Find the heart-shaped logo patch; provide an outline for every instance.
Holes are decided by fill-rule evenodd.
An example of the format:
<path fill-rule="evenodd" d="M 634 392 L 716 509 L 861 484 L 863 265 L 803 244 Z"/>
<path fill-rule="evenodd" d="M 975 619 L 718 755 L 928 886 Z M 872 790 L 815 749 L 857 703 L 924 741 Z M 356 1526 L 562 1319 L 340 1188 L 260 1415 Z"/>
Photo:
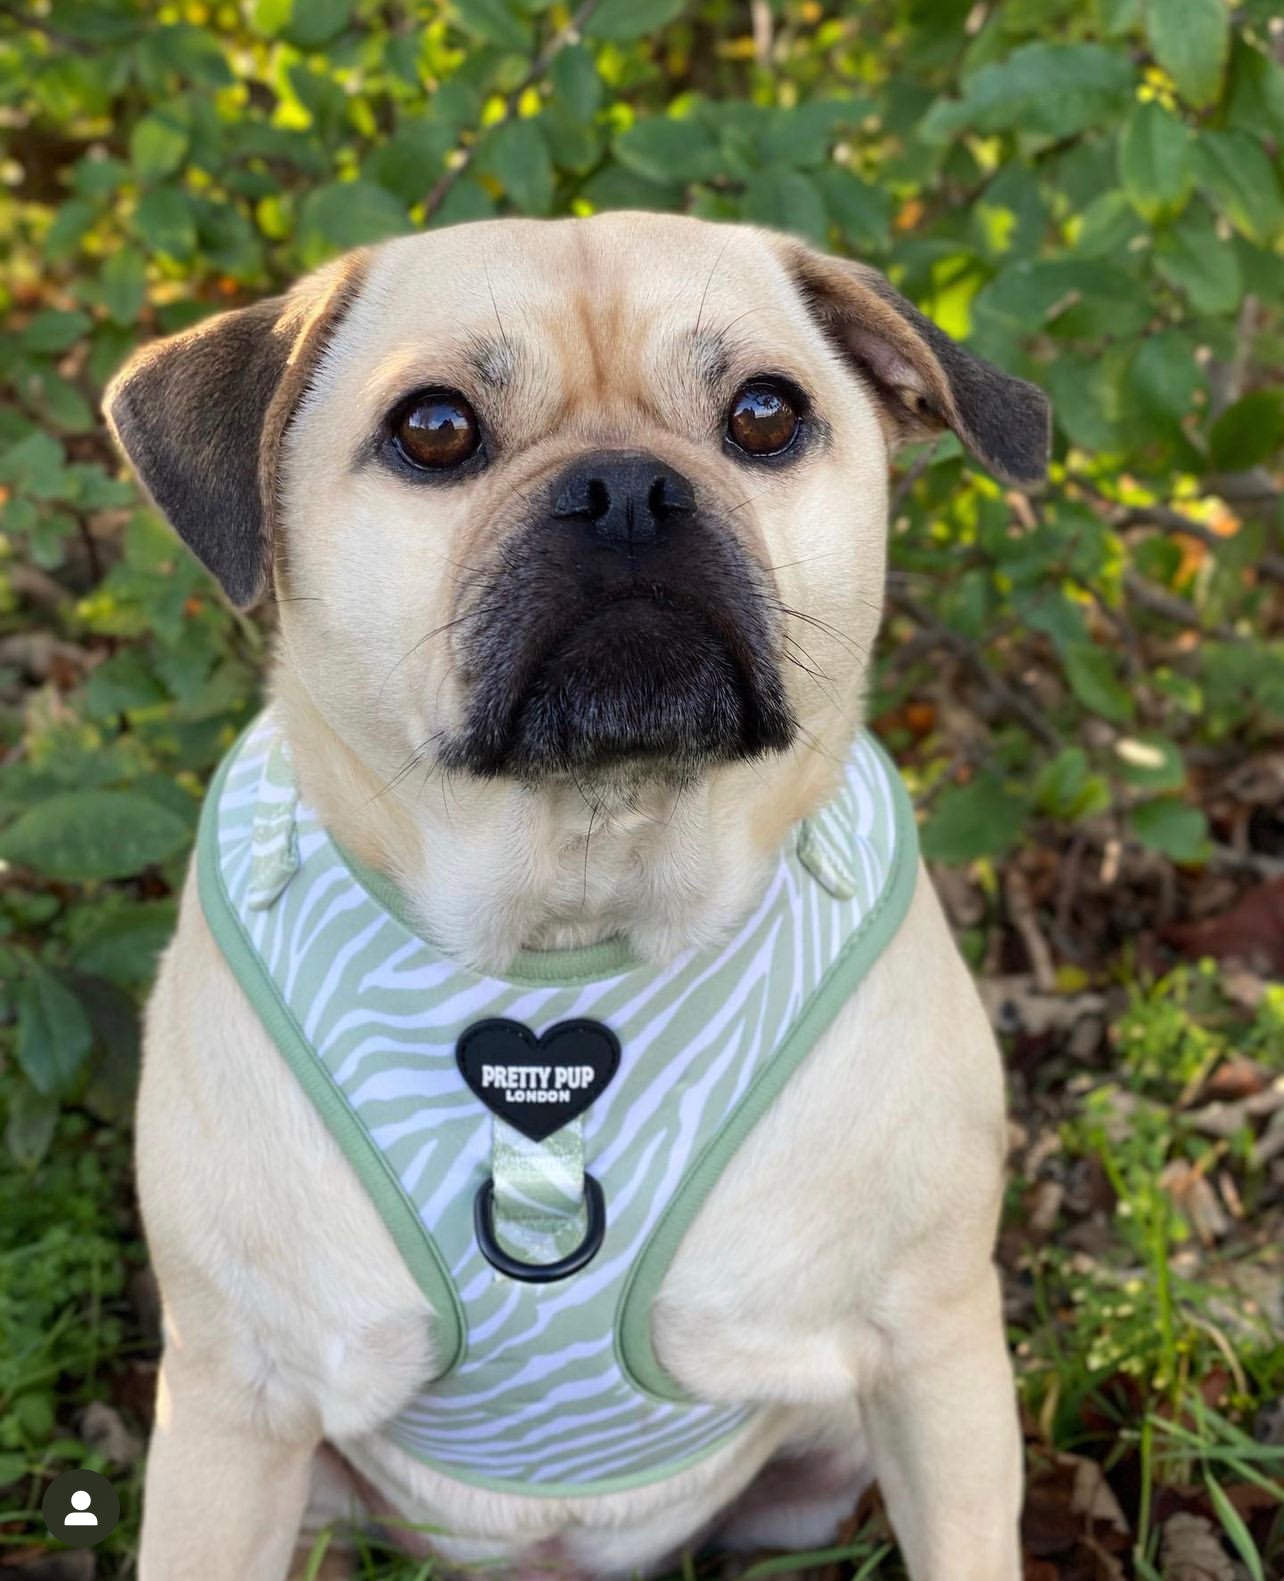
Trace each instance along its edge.
<path fill-rule="evenodd" d="M 474 1024 L 461 1035 L 457 1045 L 458 1066 L 471 1091 L 491 1112 L 533 1141 L 540 1142 L 585 1111 L 608 1086 L 618 1067 L 621 1049 L 616 1035 L 603 1024 L 587 1019 L 559 1022 L 538 1038 L 522 1023 L 494 1017 Z"/>

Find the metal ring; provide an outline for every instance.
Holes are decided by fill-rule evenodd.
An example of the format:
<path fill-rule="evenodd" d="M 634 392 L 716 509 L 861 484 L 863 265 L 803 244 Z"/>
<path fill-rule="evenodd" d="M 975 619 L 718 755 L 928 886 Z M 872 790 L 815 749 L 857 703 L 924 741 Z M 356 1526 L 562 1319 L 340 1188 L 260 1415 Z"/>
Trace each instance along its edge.
<path fill-rule="evenodd" d="M 530 1283 L 549 1283 L 563 1279 L 581 1270 L 595 1257 L 602 1244 L 606 1229 L 606 1212 L 604 1195 L 601 1186 L 591 1174 L 585 1173 L 584 1178 L 587 1219 L 586 1233 L 580 1245 L 565 1257 L 547 1264 L 530 1264 L 513 1257 L 499 1245 L 494 1235 L 493 1216 L 494 1180 L 490 1176 L 478 1190 L 474 1204 L 474 1221 L 476 1238 L 482 1254 L 495 1269 L 508 1277 Z"/>

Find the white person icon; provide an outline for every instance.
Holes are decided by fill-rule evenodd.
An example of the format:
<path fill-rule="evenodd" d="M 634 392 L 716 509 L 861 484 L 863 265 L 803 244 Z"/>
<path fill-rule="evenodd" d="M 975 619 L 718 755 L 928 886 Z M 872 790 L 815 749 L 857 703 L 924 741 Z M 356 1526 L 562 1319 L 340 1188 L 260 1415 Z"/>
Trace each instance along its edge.
<path fill-rule="evenodd" d="M 90 1493 L 82 1489 L 72 1493 L 70 1500 L 72 1511 L 63 1519 L 66 1526 L 96 1526 L 98 1522 L 97 1516 L 89 1509 L 93 1499 Z"/>

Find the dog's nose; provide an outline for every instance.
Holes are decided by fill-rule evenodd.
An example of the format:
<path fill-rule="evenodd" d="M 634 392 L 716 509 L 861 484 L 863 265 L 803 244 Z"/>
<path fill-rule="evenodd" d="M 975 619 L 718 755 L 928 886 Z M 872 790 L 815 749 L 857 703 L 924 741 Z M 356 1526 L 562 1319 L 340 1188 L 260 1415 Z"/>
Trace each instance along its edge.
<path fill-rule="evenodd" d="M 630 452 L 602 452 L 576 460 L 554 484 L 552 515 L 557 520 L 575 520 L 587 524 L 596 536 L 614 545 L 631 548 L 654 542 L 665 524 L 696 512 L 696 499 L 691 485 L 685 477 L 652 455 Z"/>

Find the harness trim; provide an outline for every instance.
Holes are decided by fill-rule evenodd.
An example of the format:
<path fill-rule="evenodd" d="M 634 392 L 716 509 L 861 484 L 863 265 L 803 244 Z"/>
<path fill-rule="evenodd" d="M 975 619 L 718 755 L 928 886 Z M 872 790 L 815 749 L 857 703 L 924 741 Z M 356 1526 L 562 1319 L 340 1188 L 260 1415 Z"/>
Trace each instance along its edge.
<path fill-rule="evenodd" d="M 243 741 L 257 721 L 244 731 L 217 771 L 202 808 L 197 848 L 198 891 L 206 921 L 232 969 L 233 975 L 363 1185 L 443 1329 L 443 1363 L 430 1382 L 451 1372 L 466 1355 L 466 1330 L 460 1300 L 437 1248 L 391 1166 L 312 1052 L 307 1040 L 262 963 L 228 894 L 219 860 L 217 832 L 218 805 L 226 777 Z"/>
<path fill-rule="evenodd" d="M 692 1397 L 660 1364 L 652 1346 L 651 1318 L 654 1302 L 683 1237 L 736 1152 L 859 985 L 871 965 L 894 936 L 910 905 L 918 879 L 916 828 L 912 804 L 898 773 L 879 743 L 870 737 L 888 773 L 895 797 L 896 845 L 889 879 L 879 899 L 830 968 L 781 1046 L 758 1074 L 742 1099 L 693 1163 L 644 1245 L 624 1283 L 615 1322 L 616 1354 L 622 1370 L 640 1392 L 660 1400 L 685 1401 Z"/>

